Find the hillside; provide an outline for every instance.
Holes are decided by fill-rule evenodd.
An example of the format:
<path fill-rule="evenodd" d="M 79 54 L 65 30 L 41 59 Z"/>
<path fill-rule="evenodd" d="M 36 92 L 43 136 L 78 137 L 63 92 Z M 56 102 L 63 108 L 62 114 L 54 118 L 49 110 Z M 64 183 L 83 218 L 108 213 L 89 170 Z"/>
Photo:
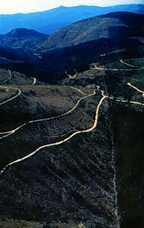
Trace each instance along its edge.
<path fill-rule="evenodd" d="M 144 13 L 144 9 L 143 5 L 139 5 L 135 4 L 133 5 L 119 5 L 111 7 L 106 7 L 88 6 L 66 7 L 62 6 L 54 9 L 43 12 L 24 14 L 4 15 L 0 15 L 0 33 L 6 33 L 13 29 L 18 28 L 22 28 L 33 29 L 38 31 L 42 33 L 45 33 L 50 34 L 55 32 L 66 26 L 67 26 L 77 21 L 82 20 L 87 18 L 104 14 L 112 12 L 122 11 L 126 11 L 136 13 Z"/>
<path fill-rule="evenodd" d="M 70 46 L 74 46 L 79 44 L 96 40 L 103 38 L 113 39 L 115 42 L 115 40 L 119 40 L 128 39 L 129 37 L 142 36 L 144 35 L 144 24 L 143 26 L 144 15 L 139 15 L 131 13 L 125 12 L 118 12 L 114 13 L 108 14 L 107 15 L 90 18 L 73 24 L 65 28 L 60 31 L 49 37 L 47 41 L 43 43 L 41 49 L 51 49 L 62 48 Z"/>
<path fill-rule="evenodd" d="M 65 72 L 71 72 L 72 74 L 76 71 L 82 71 L 87 69 L 92 62 L 103 61 L 103 60 L 110 61 L 114 56 L 125 57 L 133 57 L 142 56 L 144 52 L 143 42 L 144 32 L 144 28 L 143 24 L 144 16 L 125 12 L 117 12 L 84 20 L 73 24 L 52 35 L 48 38 L 44 35 L 35 31 L 19 29 L 13 31 L 6 35 L 2 35 L 4 40 L 10 42 L 5 42 L 12 46 L 19 46 L 19 48 L 1 47 L 0 60 L 0 65 L 4 67 L 8 67 L 16 71 L 19 71 L 31 75 L 32 72 L 35 75 L 41 80 L 51 83 L 57 83 L 66 76 Z M 114 52 L 112 56 L 107 53 Z M 36 34 L 35 39 L 31 38 Z M 22 48 L 23 44 L 27 48 Z M 122 50 L 120 53 L 116 50 Z M 20 34 L 22 34 L 22 38 Z"/>
<path fill-rule="evenodd" d="M 113 211 L 115 208 L 115 191 L 113 181 L 114 169 L 112 166 L 111 141 L 108 125 L 108 101 L 104 102 L 97 130 L 95 129 L 94 124 L 96 117 L 96 109 L 102 97 L 100 92 L 94 93 L 93 88 L 84 88 L 59 85 L 55 86 L 42 85 L 44 86 L 33 85 L 13 86 L 5 85 L 6 87 L 1 87 L 0 95 L 1 97 L 0 121 L 1 135 L 0 141 L 1 155 L 0 164 L 1 170 L 9 163 L 15 160 L 28 155 L 39 147 L 45 145 L 66 139 L 67 141 L 56 147 L 44 148 L 35 156 L 28 159 L 21 163 L 13 165 L 0 175 L 0 195 L 1 199 L 0 206 L 0 214 L 4 222 L 0 221 L 0 225 L 8 225 L 12 218 L 14 227 L 19 220 L 36 221 L 32 224 L 47 224 L 46 227 L 54 227 L 54 223 L 65 223 L 69 227 L 79 227 L 79 224 L 84 223 L 94 225 L 101 227 L 114 227 L 117 223 L 116 217 Z M 23 92 L 9 102 L 7 95 L 11 98 L 16 94 L 17 88 Z M 67 138 L 74 133 L 78 133 L 69 140 Z M 2 132 L 10 131 L 10 134 L 2 134 Z M 31 223 L 25 222 L 29 228 Z M 94 128 L 91 133 L 92 126 Z M 5 200 L 8 200 L 6 205 Z M 63 224 L 62 227 L 67 227 Z M 46 226 L 40 225 L 44 228 Z"/>
<path fill-rule="evenodd" d="M 39 50 L 41 55 L 41 61 L 38 63 L 41 67 L 39 73 L 44 77 L 40 76 L 42 80 L 49 80 L 48 75 L 53 75 L 52 80 L 60 79 L 64 77 L 66 71 L 73 73 L 76 71 L 86 70 L 92 62 L 103 61 L 106 57 L 108 61 L 112 61 L 109 55 L 107 58 L 108 53 L 116 51 L 114 55 L 118 55 L 122 57 L 139 56 L 143 55 L 143 46 L 142 37 L 144 37 L 144 28 L 143 24 L 144 16 L 128 13 L 118 12 L 120 13 L 116 13 L 108 14 L 104 16 L 96 17 L 79 22 L 72 25 L 49 37 L 49 38 L 42 46 Z M 115 50 L 123 50 L 120 54 Z M 47 77 L 45 73 L 45 72 L 48 72 Z M 55 67 L 55 63 L 57 63 L 57 67 Z"/>
<path fill-rule="evenodd" d="M 143 170 L 144 162 L 144 82 L 144 15 L 130 12 L 112 12 L 107 14 L 88 18 L 72 24 L 49 36 L 35 30 L 21 27 L 14 29 L 6 34 L 0 35 L 0 228 L 140 228 L 144 228 L 144 218 L 143 214 L 144 202 L 144 174 Z M 16 16 L 18 20 L 26 15 L 30 26 L 44 26 L 49 23 L 53 24 L 56 14 L 59 24 L 56 20 L 57 29 L 61 24 L 60 16 L 69 23 L 75 17 L 70 18 L 73 11 L 76 19 L 92 15 L 85 12 L 97 13 L 108 9 L 114 11 L 125 6 L 120 6 L 104 8 L 97 8 L 80 6 L 69 8 L 61 7 L 44 13 L 23 15 L 13 15 L 8 18 L 14 23 L 12 18 Z M 134 10 L 142 13 L 143 7 L 139 5 L 134 5 Z M 51 20 L 46 20 L 48 14 L 51 15 Z M 50 31 L 51 27 L 45 27 Z M 128 10 L 129 5 L 124 8 Z"/>
<path fill-rule="evenodd" d="M 4 35 L 0 35 L 0 46 L 14 48 L 24 48 L 26 52 L 27 48 L 30 52 L 30 50 L 34 50 L 37 47 L 48 38 L 48 35 L 43 34 L 38 32 L 34 30 L 19 28 L 21 29 L 15 29 Z"/>
<path fill-rule="evenodd" d="M 0 84 L 0 155 L 0 227 L 5 228 L 14 228 L 23 226 L 27 228 L 45 228 L 49 227 L 76 228 L 82 227 L 117 228 L 120 223 L 122 228 L 143 228 L 144 222 L 142 209 L 144 204 L 143 198 L 139 201 L 143 194 L 143 134 L 144 130 L 143 121 L 144 108 L 142 92 L 137 92 L 138 88 L 144 90 L 143 66 L 144 58 L 120 59 L 120 53 L 124 50 L 114 50 L 101 62 L 93 63 L 89 69 L 73 75 L 68 74 L 66 78 L 56 85 L 47 85 L 17 72 L 3 69 L 0 70 L 1 79 Z M 132 82 L 132 86 L 127 85 Z M 137 85 L 141 87 L 131 87 Z"/>

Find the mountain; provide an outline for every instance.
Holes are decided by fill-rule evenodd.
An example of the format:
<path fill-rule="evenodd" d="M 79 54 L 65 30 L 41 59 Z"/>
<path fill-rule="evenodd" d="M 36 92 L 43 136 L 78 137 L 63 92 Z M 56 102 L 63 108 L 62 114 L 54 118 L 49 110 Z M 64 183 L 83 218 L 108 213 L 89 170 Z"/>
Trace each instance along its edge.
<path fill-rule="evenodd" d="M 33 49 L 42 42 L 48 38 L 48 35 L 43 34 L 38 32 L 37 31 L 28 29 L 21 28 L 19 29 L 14 29 L 9 32 L 9 33 L 2 35 L 0 35 L 0 45 L 2 46 L 6 46 L 12 48 L 22 48 L 29 49 L 29 50 Z"/>
<path fill-rule="evenodd" d="M 0 48 L 0 200 L 0 228 L 7 228 L 59 228 L 119 228 L 144 228 L 144 218 L 143 214 L 144 202 L 143 194 L 144 180 L 143 176 L 144 158 L 144 142 L 143 138 L 144 132 L 144 100 L 143 95 L 144 91 L 144 16 L 126 12 L 115 12 L 103 16 L 99 16 L 76 23 L 49 37 L 32 30 L 22 29 L 14 29 L 6 35 L 1 35 L 1 40 L 6 43 Z M 20 74 L 24 71 L 28 74 Z M 40 58 L 35 57 L 36 53 Z"/>
<path fill-rule="evenodd" d="M 135 56 L 143 54 L 143 47 L 144 27 L 143 23 L 144 19 L 144 15 L 140 15 L 132 13 L 124 12 L 116 12 L 118 13 L 113 13 L 102 16 L 93 17 L 73 24 L 52 35 L 48 39 L 44 37 L 44 42 L 37 42 L 33 49 L 30 41 L 30 49 L 25 50 L 26 54 L 23 55 L 23 48 L 13 49 L 13 51 L 23 56 L 24 63 L 13 63 L 9 65 L 15 70 L 26 73 L 30 75 L 32 72 L 41 80 L 56 83 L 65 77 L 65 73 L 66 71 L 74 73 L 76 69 L 78 71 L 87 69 L 92 62 L 96 62 L 103 58 L 99 57 L 102 55 L 107 55 L 107 53 L 120 49 L 124 49 L 124 56 Z M 108 55 L 108 62 L 112 58 Z M 7 52 L 4 57 L 8 58 Z M 18 62 L 19 58 L 16 59 Z M 120 55 L 122 59 L 123 56 Z"/>
<path fill-rule="evenodd" d="M 144 33 L 143 24 L 143 20 L 144 16 L 137 14 L 125 12 L 114 12 L 116 13 L 105 14 L 107 15 L 98 16 L 86 19 L 72 24 L 49 36 L 31 29 L 20 28 L 11 30 L 9 33 L 0 35 L 0 46 L 14 48 L 23 48 L 26 50 L 34 52 L 36 50 L 44 52 L 49 50 L 74 46 L 96 40 L 105 38 L 108 39 L 115 39 L 118 41 L 126 38 L 130 36 L 133 37 L 137 36 L 142 37 Z"/>
<path fill-rule="evenodd" d="M 13 29 L 18 28 L 22 28 L 33 29 L 43 33 L 51 34 L 70 24 L 75 22 L 81 20 L 91 17 L 100 15 L 112 12 L 123 11 L 125 11 L 137 13 L 144 13 L 144 5 L 136 4 L 131 4 L 129 5 L 120 5 L 109 7 L 86 6 L 67 7 L 61 6 L 57 8 L 42 12 L 23 14 L 4 15 L 0 14 L 0 33 L 6 33 Z"/>
<path fill-rule="evenodd" d="M 53 49 L 62 48 L 66 47 L 79 45 L 79 44 L 88 42 L 104 38 L 106 38 L 119 41 L 119 40 L 123 40 L 129 38 L 127 37 L 143 36 L 144 34 L 144 26 L 143 24 L 144 16 L 132 13 L 124 12 L 115 12 L 117 13 L 112 13 L 83 20 L 84 21 L 77 22 L 61 30 L 53 35 L 50 36 L 42 45 L 42 49 Z"/>

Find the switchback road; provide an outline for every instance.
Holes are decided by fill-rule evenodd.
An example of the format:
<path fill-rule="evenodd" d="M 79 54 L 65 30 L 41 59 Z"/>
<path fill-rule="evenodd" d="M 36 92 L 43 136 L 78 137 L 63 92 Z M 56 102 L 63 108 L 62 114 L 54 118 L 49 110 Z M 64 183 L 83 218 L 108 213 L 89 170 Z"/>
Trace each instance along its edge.
<path fill-rule="evenodd" d="M 92 126 L 93 127 L 87 128 L 89 129 L 82 130 L 77 131 L 66 137 L 62 140 L 58 141 L 54 143 L 48 144 L 46 144 L 38 148 L 31 153 L 26 156 L 16 160 L 6 165 L 0 172 L 2 174 L 10 167 L 15 164 L 19 163 L 25 160 L 30 158 L 35 155 L 40 151 L 43 149 L 48 148 L 55 146 L 58 146 L 65 143 L 66 142 L 70 140 L 75 136 L 83 133 L 88 133 L 94 130 L 95 129 L 96 129 L 98 122 L 100 108 L 106 98 L 108 98 L 107 96 L 103 95 L 102 96 L 102 97 L 99 102 L 97 106 L 96 107 L 95 117 L 94 122 Z M 94 93 L 90 96 L 94 96 L 95 95 L 95 91 Z"/>
<path fill-rule="evenodd" d="M 12 101 L 21 95 L 22 91 L 20 89 L 16 88 L 9 87 L 5 86 L 0 86 L 0 88 L 6 90 L 4 91 L 11 89 L 16 91 L 17 92 L 16 95 L 12 96 L 12 97 L 7 99 L 7 100 L 0 102 L 0 106 L 1 106 L 7 103 Z"/>
<path fill-rule="evenodd" d="M 15 133 L 21 129 L 25 128 L 24 127 L 29 125 L 30 124 L 36 123 L 39 122 L 49 121 L 54 119 L 61 118 L 68 115 L 74 111 L 78 106 L 82 100 L 84 100 L 89 97 L 93 96 L 97 93 L 94 91 L 93 93 L 86 95 L 78 100 L 77 102 L 71 109 L 64 113 L 53 117 L 39 119 L 30 121 L 21 125 L 14 129 L 6 132 L 0 132 L 0 136 L 1 134 L 0 139 L 0 140 L 6 138 L 11 135 Z M 83 92 L 79 89 L 74 88 L 77 90 L 83 94 Z"/>

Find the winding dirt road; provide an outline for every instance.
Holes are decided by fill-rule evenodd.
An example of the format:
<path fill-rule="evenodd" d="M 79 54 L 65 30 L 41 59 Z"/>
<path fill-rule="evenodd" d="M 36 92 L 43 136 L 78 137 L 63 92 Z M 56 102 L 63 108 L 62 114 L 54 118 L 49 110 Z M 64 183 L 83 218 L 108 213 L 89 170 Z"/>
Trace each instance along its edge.
<path fill-rule="evenodd" d="M 30 158 L 35 155 L 40 151 L 43 149 L 48 148 L 55 146 L 61 145 L 70 140 L 77 135 L 84 133 L 88 133 L 92 131 L 97 128 L 98 121 L 100 108 L 102 105 L 105 99 L 109 99 L 113 100 L 113 98 L 111 97 L 106 96 L 104 93 L 104 91 L 101 91 L 102 98 L 100 100 L 97 106 L 96 105 L 95 117 L 93 125 L 89 128 L 84 130 L 79 130 L 73 133 L 61 140 L 54 143 L 46 144 L 38 148 L 31 153 L 26 156 L 16 160 L 6 165 L 0 172 L 2 174 L 10 167 L 15 164 L 23 161 Z M 54 119 L 63 117 L 73 112 L 77 107 L 81 101 L 96 94 L 96 91 L 88 95 L 87 95 L 82 91 L 81 90 L 74 87 L 71 88 L 73 88 L 81 93 L 85 97 L 80 98 L 74 106 L 68 111 L 63 114 L 59 115 L 55 117 L 46 118 L 35 120 L 33 120 L 23 124 L 12 130 L 7 132 L 1 132 L 0 135 L 2 135 L 0 138 L 1 139 L 5 138 L 13 134 L 24 127 L 30 124 L 38 122 L 47 121 Z M 116 71 L 121 70 L 125 70 L 127 69 L 108 68 L 103 67 L 99 67 L 96 65 L 93 67 L 98 70 L 111 70 Z M 21 90 L 18 89 L 18 94 L 9 99 L 1 103 L 0 104 L 1 105 L 11 101 L 17 97 L 21 94 Z M 127 85 L 134 89 L 138 92 L 144 94 L 144 91 L 141 90 L 134 86 L 130 83 L 126 83 L 129 84 Z M 134 67 L 133 65 L 125 63 L 123 60 L 120 60 L 120 62 L 132 68 Z M 125 103 L 129 101 L 122 99 L 116 99 L 116 101 Z M 144 104 L 140 103 L 141 102 L 130 101 L 131 104 L 137 104 L 144 105 Z M 36 83 L 36 79 L 34 77 L 34 84 Z"/>
<path fill-rule="evenodd" d="M 34 76 L 32 85 L 36 85 L 37 81 L 37 80 Z"/>
<path fill-rule="evenodd" d="M 75 79 L 77 77 L 78 73 L 73 74 L 75 75 L 68 74 L 66 71 L 65 73 L 68 77 L 70 80 Z"/>
<path fill-rule="evenodd" d="M 131 68 L 135 68 L 136 66 L 133 65 L 126 62 L 122 59 L 120 59 L 120 63 L 121 63 Z"/>
<path fill-rule="evenodd" d="M 130 69 L 122 68 L 108 68 L 103 66 L 99 66 L 96 64 L 92 64 L 91 70 L 92 69 L 94 69 L 102 71 L 117 71 L 115 72 L 122 71 L 132 71 L 136 70 L 134 71 L 143 70 L 144 68 L 144 67 L 138 67 L 128 63 L 121 59 L 120 58 L 120 63 L 121 63 L 129 67 L 130 67 Z"/>
<path fill-rule="evenodd" d="M 0 172 L 2 174 L 10 167 L 15 164 L 19 163 L 25 160 L 30 158 L 35 155 L 41 150 L 46 148 L 50 148 L 51 147 L 60 145 L 68 141 L 74 137 L 74 136 L 84 133 L 88 133 L 94 130 L 95 129 L 96 129 L 98 122 L 100 108 L 105 99 L 109 97 L 107 96 L 102 95 L 101 101 L 100 99 L 98 106 L 97 104 L 96 108 L 95 117 L 93 126 L 87 129 L 79 131 L 77 131 L 73 133 L 67 137 L 62 140 L 58 141 L 54 143 L 44 145 L 38 148 L 31 153 L 24 157 L 16 160 L 6 165 Z M 93 94 L 94 95 L 90 95 L 88 96 L 93 96 L 95 95 L 95 91 Z"/>
<path fill-rule="evenodd" d="M 0 106 L 12 101 L 21 95 L 22 91 L 20 89 L 16 88 L 9 87 L 5 86 L 0 86 L 0 88 L 5 90 L 5 91 L 9 89 L 16 90 L 17 91 L 16 95 L 15 95 L 10 98 L 9 98 L 6 100 L 2 102 L 0 102 Z"/>
<path fill-rule="evenodd" d="M 127 85 L 135 90 L 143 95 L 144 95 L 144 91 L 142 90 L 141 90 L 135 86 L 130 83 L 127 83 Z"/>
<path fill-rule="evenodd" d="M 53 120 L 59 118 L 61 118 L 68 115 L 74 111 L 78 106 L 82 100 L 84 100 L 89 97 L 93 96 L 97 93 L 94 91 L 93 93 L 86 95 L 78 100 L 77 102 L 71 109 L 64 113 L 53 117 L 45 118 L 29 121 L 26 123 L 22 124 L 16 128 L 9 131 L 4 132 L 0 132 L 0 136 L 1 134 L 0 139 L 0 140 L 5 138 L 9 137 L 9 136 L 14 134 L 21 129 L 25 128 L 24 127 L 29 125 L 30 124 L 40 122 L 48 121 Z M 81 92 L 81 94 L 85 94 L 84 92 L 79 89 L 72 87 L 73 88 L 77 90 L 79 92 Z"/>
<path fill-rule="evenodd" d="M 69 88 L 73 88 L 71 89 L 78 91 L 80 94 L 85 95 L 87 94 L 80 89 L 72 86 Z"/>

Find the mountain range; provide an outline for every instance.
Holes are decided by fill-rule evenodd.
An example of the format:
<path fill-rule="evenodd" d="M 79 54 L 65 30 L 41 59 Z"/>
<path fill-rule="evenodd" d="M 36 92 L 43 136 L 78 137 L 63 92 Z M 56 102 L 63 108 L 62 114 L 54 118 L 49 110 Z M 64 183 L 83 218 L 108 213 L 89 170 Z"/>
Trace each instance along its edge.
<path fill-rule="evenodd" d="M 72 24 L 49 36 L 32 30 L 24 29 L 15 29 L 7 34 L 0 36 L 0 45 L 2 50 L 1 55 L 3 64 L 3 58 L 18 61 L 15 63 L 11 61 L 11 65 L 16 70 L 29 74 L 32 72 L 41 80 L 55 83 L 56 82 L 64 77 L 66 71 L 73 72 L 73 69 L 79 71 L 87 69 L 90 63 L 97 61 L 100 57 L 102 55 L 118 49 L 124 49 L 128 56 L 135 56 L 139 51 L 143 54 L 143 47 L 144 27 L 143 23 L 144 19 L 144 15 L 126 12 L 116 12 L 90 18 Z M 24 62 L 24 64 L 18 63 L 19 60 Z"/>
<path fill-rule="evenodd" d="M 17 28 L 22 28 L 33 29 L 38 31 L 42 33 L 50 34 L 55 32 L 66 26 L 67 26 L 77 21 L 96 16 L 119 11 L 126 11 L 136 13 L 144 13 L 144 5 L 138 4 L 133 4 L 129 5 L 120 5 L 108 7 L 86 6 L 67 7 L 61 6 L 57 8 L 42 12 L 31 13 L 25 14 L 21 14 L 5 15 L 1 14 L 0 17 L 0 34 L 10 32 L 10 30 Z"/>
<path fill-rule="evenodd" d="M 48 23 L 55 23 L 59 31 L 48 35 L 44 33 L 39 29 L 34 28 L 27 13 L 28 29 L 23 23 L 20 28 L 14 27 L 8 33 L 0 35 L 0 200 L 0 228 L 73 228 L 144 228 L 144 221 L 143 210 L 144 206 L 143 193 L 144 180 L 143 176 L 144 158 L 144 142 L 143 138 L 144 132 L 144 97 L 144 14 L 142 5 L 133 5 L 135 12 L 123 12 L 132 10 L 131 5 L 121 11 L 119 6 L 110 7 L 111 11 L 92 17 L 82 19 L 66 25 L 66 18 L 74 17 L 70 12 L 73 8 L 77 13 L 84 6 L 69 8 L 61 7 L 48 12 L 54 15 L 54 11 L 68 12 L 60 16 L 64 18 L 64 27 L 59 30 L 60 14 L 57 14 L 56 21 L 36 18 L 35 25 L 40 26 L 46 25 L 47 32 L 51 29 Z M 98 8 L 103 11 L 108 8 Z M 111 13 L 112 8 L 117 10 Z M 11 20 L 16 15 L 11 15 Z M 74 13 L 76 19 L 78 14 Z"/>
<path fill-rule="evenodd" d="M 9 33 L 0 35 L 0 46 L 5 47 L 17 49 L 19 48 L 29 52 L 42 52 L 42 53 L 56 49 L 68 47 L 73 47 L 85 43 L 101 39 L 109 39 L 113 40 L 118 43 L 119 41 L 124 40 L 130 37 L 140 39 L 144 36 L 143 19 L 144 16 L 142 14 L 138 14 L 126 12 L 116 12 L 85 19 L 81 21 L 76 22 L 72 24 L 49 36 L 45 34 L 38 32 L 35 30 L 22 28 L 16 29 L 11 30 Z"/>

